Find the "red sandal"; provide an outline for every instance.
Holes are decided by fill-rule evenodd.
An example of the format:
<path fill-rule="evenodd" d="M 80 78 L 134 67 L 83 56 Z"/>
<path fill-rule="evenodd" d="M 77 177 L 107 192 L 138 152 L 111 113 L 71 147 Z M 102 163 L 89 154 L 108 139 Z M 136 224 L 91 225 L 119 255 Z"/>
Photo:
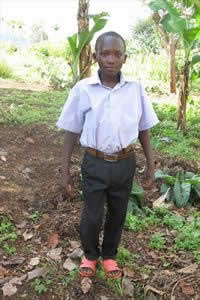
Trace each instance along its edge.
<path fill-rule="evenodd" d="M 96 266 L 97 260 L 88 260 L 88 259 L 84 257 L 82 260 L 80 267 L 80 271 L 79 272 L 80 276 L 85 277 L 87 277 L 94 276 L 96 272 Z"/>
<path fill-rule="evenodd" d="M 112 259 L 106 259 L 108 260 L 103 260 L 102 264 L 104 269 L 104 271 L 107 277 L 112 279 L 121 278 L 122 274 L 122 271 L 118 266 L 116 261 Z"/>

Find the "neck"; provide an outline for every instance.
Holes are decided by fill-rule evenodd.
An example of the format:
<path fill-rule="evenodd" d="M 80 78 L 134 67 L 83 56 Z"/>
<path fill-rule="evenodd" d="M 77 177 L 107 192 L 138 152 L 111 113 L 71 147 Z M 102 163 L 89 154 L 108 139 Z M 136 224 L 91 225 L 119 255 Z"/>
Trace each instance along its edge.
<path fill-rule="evenodd" d="M 100 69 L 99 74 L 99 76 L 101 81 L 103 85 L 113 88 L 120 80 L 120 73 L 115 74 L 117 75 L 111 76 L 106 76 L 106 74 L 102 73 Z"/>

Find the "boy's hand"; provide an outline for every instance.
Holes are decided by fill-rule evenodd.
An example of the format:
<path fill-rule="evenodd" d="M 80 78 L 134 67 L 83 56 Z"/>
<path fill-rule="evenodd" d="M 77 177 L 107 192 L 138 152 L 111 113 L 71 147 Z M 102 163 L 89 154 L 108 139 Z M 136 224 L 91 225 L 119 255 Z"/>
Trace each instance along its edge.
<path fill-rule="evenodd" d="M 73 198 L 74 195 L 73 190 L 73 184 L 71 176 L 69 173 L 66 173 L 61 175 L 61 184 L 63 196 L 65 199 L 68 195 L 68 197 Z"/>
<path fill-rule="evenodd" d="M 154 169 L 155 168 L 146 166 L 144 172 L 144 177 L 143 181 L 144 187 L 148 189 L 152 188 L 153 184 L 154 176 Z"/>

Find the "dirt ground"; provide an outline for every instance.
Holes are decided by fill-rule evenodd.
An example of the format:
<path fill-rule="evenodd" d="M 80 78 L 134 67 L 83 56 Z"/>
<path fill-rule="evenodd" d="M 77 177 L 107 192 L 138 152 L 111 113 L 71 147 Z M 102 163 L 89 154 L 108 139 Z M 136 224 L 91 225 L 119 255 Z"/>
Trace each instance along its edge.
<path fill-rule="evenodd" d="M 80 164 L 84 150 L 77 146 L 72 161 L 72 172 L 75 188 L 75 196 L 73 200 L 63 199 L 59 183 L 59 172 L 63 134 L 58 131 L 54 131 L 45 125 L 36 125 L 27 127 L 14 127 L 0 126 L 0 215 L 9 215 L 18 230 L 18 238 L 16 243 L 17 257 L 24 257 L 23 264 L 6 265 L 7 275 L 0 278 L 0 287 L 14 276 L 21 276 L 30 271 L 30 260 L 35 257 L 40 257 L 40 262 L 53 272 L 53 282 L 45 294 L 38 296 L 31 285 L 30 281 L 25 280 L 22 285 L 17 286 L 18 292 L 10 299 L 25 299 L 32 300 L 39 299 L 46 300 L 89 299 L 93 300 L 98 299 L 121 299 L 104 280 L 95 277 L 92 281 L 92 287 L 88 293 L 84 295 L 80 285 L 81 280 L 79 276 L 65 287 L 61 286 L 59 278 L 68 274 L 63 268 L 63 264 L 71 250 L 71 241 L 79 241 L 79 220 L 82 204 L 80 189 Z M 166 254 L 166 249 L 150 251 L 147 246 L 148 236 L 154 231 L 150 227 L 149 230 L 141 233 L 124 230 L 122 238 L 121 245 L 137 256 L 136 264 L 130 267 L 132 271 L 131 279 L 135 286 L 134 299 L 143 299 L 145 288 L 149 287 L 150 294 L 145 299 L 154 300 L 158 299 L 169 300 L 200 299 L 200 273 L 198 268 L 194 274 L 181 274 L 176 271 L 194 263 L 192 254 L 181 251 L 172 255 Z M 196 172 L 197 168 L 194 162 L 185 162 L 181 160 L 174 160 L 155 152 L 157 167 L 166 166 L 173 168 L 181 165 L 185 169 Z M 47 253 L 49 249 L 49 239 L 52 234 L 56 234 L 58 238 L 58 247 L 62 247 L 61 259 L 58 263 L 47 258 Z M 144 166 L 144 158 L 139 145 L 136 149 L 137 161 L 137 170 L 136 178 L 140 183 L 142 179 L 141 171 Z M 152 206 L 152 202 L 160 196 L 156 184 L 152 189 L 145 192 L 145 205 Z M 0 248 L 0 268 L 3 261 L 10 260 L 10 256 L 7 256 Z M 182 288 L 183 284 L 192 286 L 193 290 L 191 296 Z M 40 214 L 36 224 L 29 219 L 37 210 Z M 171 262 L 170 270 L 162 266 L 163 257 Z M 141 268 L 145 266 L 151 270 L 150 274 L 141 273 Z M 22 235 L 31 233 L 32 237 L 26 240 Z M 3 296 L 0 290 L 0 299 L 5 300 L 10 298 Z M 180 212 L 184 214 L 184 209 Z"/>

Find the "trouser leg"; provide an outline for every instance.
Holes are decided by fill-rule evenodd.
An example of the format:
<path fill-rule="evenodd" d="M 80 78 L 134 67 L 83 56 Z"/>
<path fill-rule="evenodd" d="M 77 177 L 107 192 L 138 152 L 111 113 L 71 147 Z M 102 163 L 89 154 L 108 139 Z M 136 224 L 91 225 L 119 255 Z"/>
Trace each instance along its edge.
<path fill-rule="evenodd" d="M 104 229 L 104 238 L 102 246 L 102 256 L 104 259 L 115 258 L 120 241 L 122 231 L 126 216 L 128 201 L 132 186 L 133 178 L 135 171 L 135 165 L 136 167 L 135 159 L 135 155 L 127 159 L 119 161 L 119 163 L 115 164 L 113 162 L 112 175 L 112 183 L 108 190 L 107 208 L 107 212 L 105 224 Z"/>
<path fill-rule="evenodd" d="M 105 162 L 97 158 L 93 157 L 86 153 L 82 165 L 82 173 L 83 189 L 82 187 L 84 205 L 81 218 L 80 227 L 80 236 L 83 249 L 85 255 L 87 259 L 93 260 L 98 258 L 100 254 L 99 245 L 99 235 L 102 222 L 105 200 L 106 202 L 106 194 L 107 184 L 109 172 L 106 168 Z"/>

